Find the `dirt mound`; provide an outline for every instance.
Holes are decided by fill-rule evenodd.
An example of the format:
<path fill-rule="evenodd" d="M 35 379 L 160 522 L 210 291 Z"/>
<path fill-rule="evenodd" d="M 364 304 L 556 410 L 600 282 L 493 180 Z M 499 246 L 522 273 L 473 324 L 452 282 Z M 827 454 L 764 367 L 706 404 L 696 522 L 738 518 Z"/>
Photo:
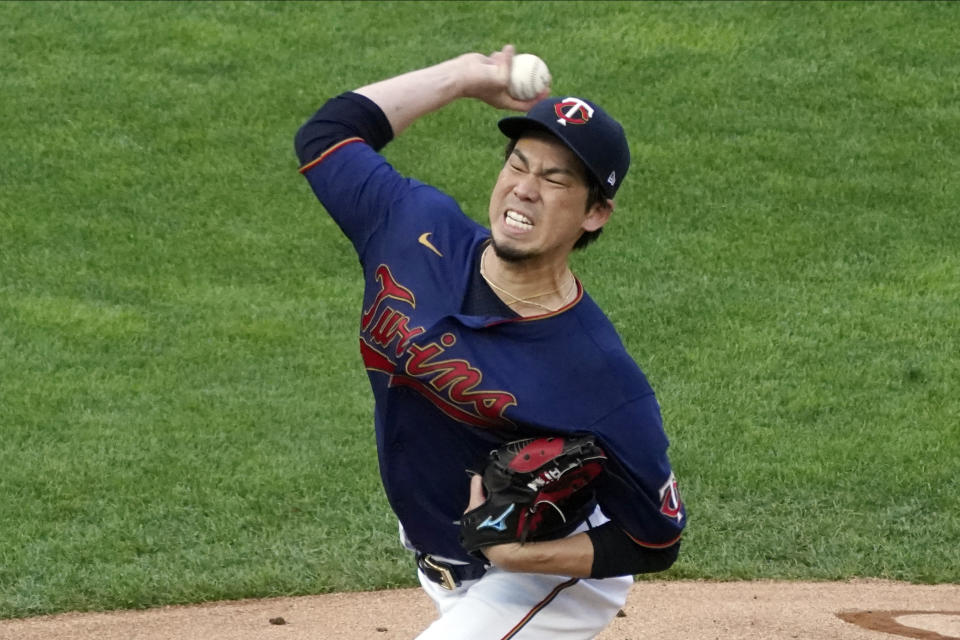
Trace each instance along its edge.
<path fill-rule="evenodd" d="M 624 611 L 598 640 L 640 640 L 663 637 L 675 640 L 767 640 L 796 638 L 806 640 L 882 640 L 896 636 L 934 640 L 960 637 L 960 585 L 918 585 L 873 580 L 834 583 L 757 581 L 743 582 L 645 581 L 636 583 Z M 0 622 L 0 640 L 163 640 L 180 639 L 227 640 L 412 639 L 436 616 L 433 605 L 419 589 L 398 590 L 228 602 L 147 610 L 58 615 Z"/>

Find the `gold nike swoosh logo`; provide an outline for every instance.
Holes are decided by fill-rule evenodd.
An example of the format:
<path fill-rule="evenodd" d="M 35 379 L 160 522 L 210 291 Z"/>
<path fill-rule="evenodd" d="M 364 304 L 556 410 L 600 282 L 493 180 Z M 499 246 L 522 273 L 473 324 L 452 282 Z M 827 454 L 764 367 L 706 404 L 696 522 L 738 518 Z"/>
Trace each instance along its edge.
<path fill-rule="evenodd" d="M 433 232 L 425 232 L 418 237 L 418 242 L 432 251 L 441 258 L 444 255 L 430 242 L 429 237 Z"/>

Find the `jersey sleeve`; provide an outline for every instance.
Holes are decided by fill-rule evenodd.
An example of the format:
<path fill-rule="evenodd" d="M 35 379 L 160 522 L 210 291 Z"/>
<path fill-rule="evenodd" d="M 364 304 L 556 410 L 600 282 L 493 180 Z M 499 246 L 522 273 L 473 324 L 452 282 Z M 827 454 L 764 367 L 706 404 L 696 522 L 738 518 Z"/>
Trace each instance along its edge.
<path fill-rule="evenodd" d="M 346 92 L 329 100 L 308 120 L 300 127 L 294 138 L 294 147 L 301 166 L 307 165 L 339 142 L 352 138 L 361 138 L 375 150 L 379 151 L 393 139 L 392 128 L 386 116 L 377 104 L 363 95 L 353 92 Z"/>
<path fill-rule="evenodd" d="M 607 471 L 597 488 L 598 501 L 604 512 L 640 545 L 651 548 L 665 548 L 677 542 L 686 523 L 686 512 L 667 453 L 668 441 L 663 431 L 659 406 L 654 395 L 650 392 L 624 405 L 596 426 L 596 431 L 608 455 Z"/>
<path fill-rule="evenodd" d="M 393 138 L 393 132 L 380 107 L 364 96 L 350 91 L 329 100 L 297 131 L 294 140 L 295 151 L 302 165 L 300 172 L 305 177 L 318 198 L 361 256 L 373 232 L 381 226 L 395 204 L 416 189 L 427 187 L 416 181 L 402 176 L 377 152 Z"/>
<path fill-rule="evenodd" d="M 416 189 L 426 187 L 415 180 L 403 177 L 380 155 L 359 138 L 351 138 L 336 144 L 315 160 L 301 169 L 317 198 L 352 243 L 358 254 L 362 257 L 371 237 L 386 221 L 397 203 L 407 197 Z"/>

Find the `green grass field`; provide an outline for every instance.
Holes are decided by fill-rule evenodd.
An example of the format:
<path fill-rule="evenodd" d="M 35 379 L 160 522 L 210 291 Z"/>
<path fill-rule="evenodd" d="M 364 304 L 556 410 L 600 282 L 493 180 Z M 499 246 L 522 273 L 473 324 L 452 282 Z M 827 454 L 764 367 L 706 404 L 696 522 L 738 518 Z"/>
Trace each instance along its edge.
<path fill-rule="evenodd" d="M 662 577 L 723 579 L 880 577 L 922 582 L 960 582 L 960 223 L 960 7 L 947 3 L 52 3 L 0 3 L 0 602 L 0 617 L 413 585 L 416 580 L 378 482 L 370 396 L 356 347 L 360 279 L 355 256 L 297 172 L 291 137 L 329 95 L 471 50 L 489 52 L 509 41 L 548 60 L 557 92 L 592 96 L 623 121 L 631 137 L 634 163 L 605 236 L 576 259 L 576 271 L 617 327 L 658 391 L 690 520 L 680 561 Z M 385 150 L 397 168 L 450 192 L 481 221 L 502 149 L 496 111 L 464 101 L 419 122 Z"/>

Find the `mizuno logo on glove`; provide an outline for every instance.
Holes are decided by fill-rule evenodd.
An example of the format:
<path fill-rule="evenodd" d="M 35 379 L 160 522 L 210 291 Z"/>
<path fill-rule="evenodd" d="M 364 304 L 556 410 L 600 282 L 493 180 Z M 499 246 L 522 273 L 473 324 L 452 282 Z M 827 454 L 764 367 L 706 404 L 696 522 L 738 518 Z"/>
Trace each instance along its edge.
<path fill-rule="evenodd" d="M 486 528 L 493 529 L 497 531 L 504 531 L 506 527 L 505 519 L 514 511 L 515 505 L 512 504 L 494 520 L 490 515 L 480 524 L 475 528 L 478 530 Z"/>

